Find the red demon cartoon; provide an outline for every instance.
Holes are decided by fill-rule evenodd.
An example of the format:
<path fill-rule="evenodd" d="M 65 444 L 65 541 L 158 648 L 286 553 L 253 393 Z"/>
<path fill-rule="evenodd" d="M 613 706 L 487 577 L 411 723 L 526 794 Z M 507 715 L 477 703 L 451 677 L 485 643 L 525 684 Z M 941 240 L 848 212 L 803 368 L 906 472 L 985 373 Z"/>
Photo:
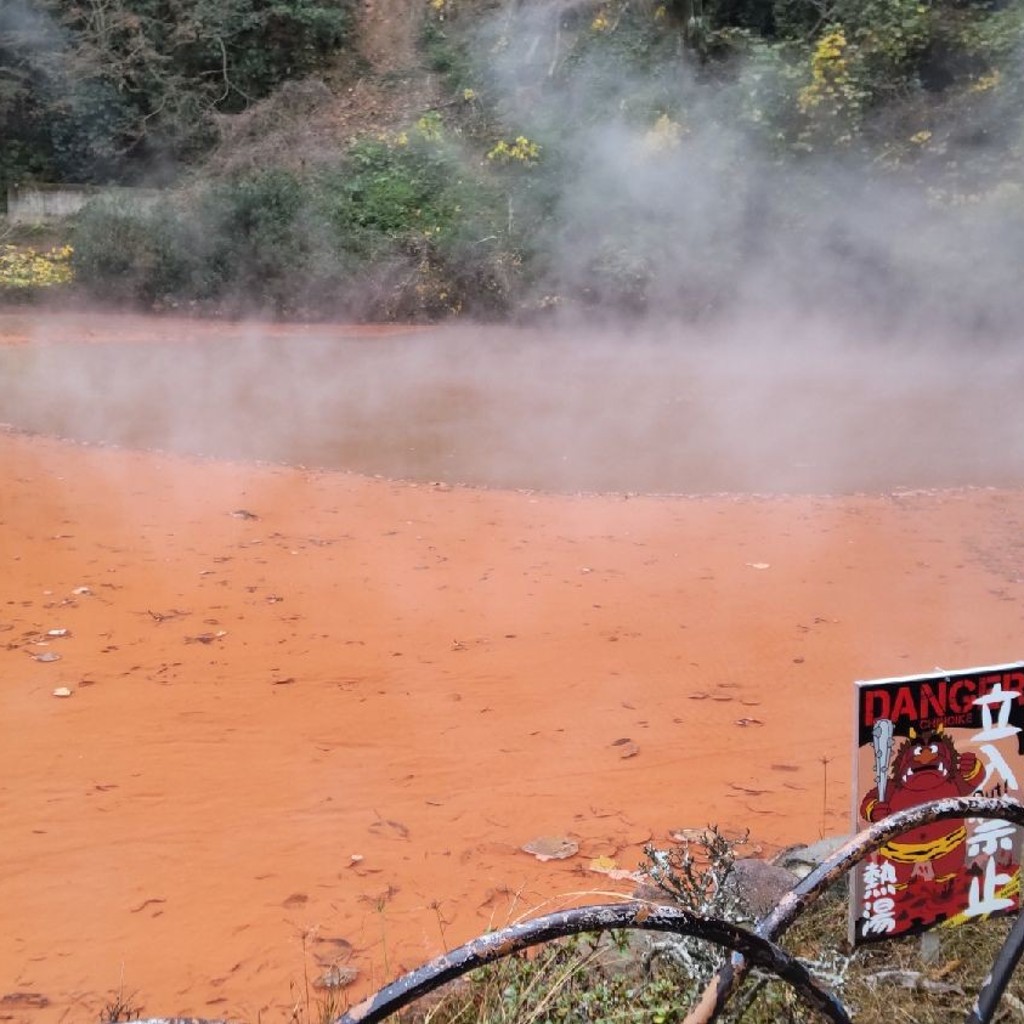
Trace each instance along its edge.
<path fill-rule="evenodd" d="M 982 779 L 983 769 L 975 754 L 969 752 L 959 753 L 941 725 L 919 733 L 911 727 L 908 740 L 899 748 L 888 773 L 882 761 L 875 767 L 878 785 L 865 794 L 859 813 L 869 822 L 877 822 L 895 812 L 938 799 L 968 795 L 976 790 Z M 926 885 L 927 899 L 944 902 L 953 896 L 954 883 L 964 866 L 967 833 L 963 819 L 934 822 L 912 829 L 886 844 L 878 852 L 895 867 L 897 891 Z M 881 754 L 876 731 L 876 757 Z"/>

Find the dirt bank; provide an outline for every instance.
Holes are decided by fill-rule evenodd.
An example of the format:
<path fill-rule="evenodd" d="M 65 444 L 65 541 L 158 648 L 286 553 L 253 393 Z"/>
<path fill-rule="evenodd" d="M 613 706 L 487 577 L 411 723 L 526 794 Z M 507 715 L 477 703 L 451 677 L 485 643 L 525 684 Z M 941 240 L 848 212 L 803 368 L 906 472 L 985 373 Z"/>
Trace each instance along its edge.
<path fill-rule="evenodd" d="M 0 723 L 1 1020 L 92 1020 L 121 981 L 147 1013 L 282 1020 L 305 999 L 304 983 L 336 962 L 359 967 L 353 998 L 443 949 L 564 895 L 610 886 L 586 867 L 599 854 L 632 868 L 647 841 L 666 844 L 669 829 L 712 822 L 748 828 L 763 849 L 848 829 L 852 680 L 1020 659 L 1023 493 L 980 489 L 841 498 L 711 498 L 575 497 L 407 485 L 353 475 L 132 452 L 0 431 Z M 581 846 L 577 858 L 541 864 L 518 848 L 538 835 L 571 835 Z M 158 328 L 119 320 L 118 330 L 145 340 Z"/>

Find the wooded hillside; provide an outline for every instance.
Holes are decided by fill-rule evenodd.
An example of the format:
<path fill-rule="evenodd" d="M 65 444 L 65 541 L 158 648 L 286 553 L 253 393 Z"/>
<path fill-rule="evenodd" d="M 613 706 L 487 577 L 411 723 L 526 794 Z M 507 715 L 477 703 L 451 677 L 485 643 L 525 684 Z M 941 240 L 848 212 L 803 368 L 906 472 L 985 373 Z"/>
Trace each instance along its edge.
<path fill-rule="evenodd" d="M 78 220 L 74 238 L 76 277 L 95 296 L 163 306 L 187 305 L 305 315 L 343 314 L 376 318 L 539 315 L 562 309 L 706 316 L 746 306 L 865 311 L 891 325 L 912 317 L 965 330 L 1002 332 L 1017 319 L 1016 266 L 1024 249 L 1023 4 L 1018 0 L 575 0 L 373 0 L 11 0 L 0 11 L 0 176 L 3 184 L 36 180 L 170 185 L 165 202 L 144 213 L 95 204 Z"/>

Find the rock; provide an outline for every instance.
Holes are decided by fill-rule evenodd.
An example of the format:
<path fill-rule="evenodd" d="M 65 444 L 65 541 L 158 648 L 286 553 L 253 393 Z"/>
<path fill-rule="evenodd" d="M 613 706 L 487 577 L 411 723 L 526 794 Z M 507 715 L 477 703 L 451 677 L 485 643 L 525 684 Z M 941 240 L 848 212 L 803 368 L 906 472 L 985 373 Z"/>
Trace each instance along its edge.
<path fill-rule="evenodd" d="M 818 866 L 833 855 L 837 850 L 852 838 L 852 834 L 824 838 L 810 845 L 798 845 L 784 850 L 774 858 L 772 863 L 788 870 L 800 878 L 805 877 Z"/>
<path fill-rule="evenodd" d="M 336 965 L 323 973 L 314 983 L 315 988 L 323 990 L 336 990 L 346 987 L 354 982 L 358 975 L 358 968 L 346 965 Z"/>
<path fill-rule="evenodd" d="M 54 697 L 63 698 L 68 698 L 72 696 L 72 690 L 66 687 L 59 687 L 54 689 L 52 693 Z"/>
<path fill-rule="evenodd" d="M 579 846 L 575 841 L 566 837 L 552 837 L 548 836 L 534 839 L 525 844 L 520 848 L 525 852 L 531 854 L 541 861 L 558 860 L 570 858 L 578 852 Z"/>
<path fill-rule="evenodd" d="M 798 882 L 799 877 L 792 871 L 758 858 L 741 858 L 736 860 L 724 886 L 737 895 L 758 919 L 770 912 L 784 895 Z"/>

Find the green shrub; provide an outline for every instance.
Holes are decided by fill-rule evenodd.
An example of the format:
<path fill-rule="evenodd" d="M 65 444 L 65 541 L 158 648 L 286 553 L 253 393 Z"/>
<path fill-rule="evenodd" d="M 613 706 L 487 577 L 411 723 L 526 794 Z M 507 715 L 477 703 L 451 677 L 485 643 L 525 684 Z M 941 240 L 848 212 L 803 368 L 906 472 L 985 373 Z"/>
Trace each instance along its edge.
<path fill-rule="evenodd" d="M 153 284 L 163 243 L 158 232 L 154 230 L 154 219 L 148 212 L 107 199 L 99 199 L 91 202 L 83 209 L 72 235 L 73 263 L 76 279 L 90 292 L 100 299 L 133 302 L 151 298 Z"/>
<path fill-rule="evenodd" d="M 414 318 L 436 319 L 465 311 L 488 316 L 508 311 L 514 284 L 516 260 L 506 249 L 499 223 L 503 195 L 495 185 L 469 173 L 443 140 L 439 118 L 425 117 L 411 133 L 360 143 L 343 163 L 306 177 L 282 170 L 264 171 L 170 195 L 150 210 L 126 210 L 109 203 L 94 203 L 82 214 L 75 236 L 78 278 L 92 294 L 103 299 L 152 304 L 203 303 L 230 310 L 247 309 L 297 316 L 344 311 L 375 319 Z"/>

